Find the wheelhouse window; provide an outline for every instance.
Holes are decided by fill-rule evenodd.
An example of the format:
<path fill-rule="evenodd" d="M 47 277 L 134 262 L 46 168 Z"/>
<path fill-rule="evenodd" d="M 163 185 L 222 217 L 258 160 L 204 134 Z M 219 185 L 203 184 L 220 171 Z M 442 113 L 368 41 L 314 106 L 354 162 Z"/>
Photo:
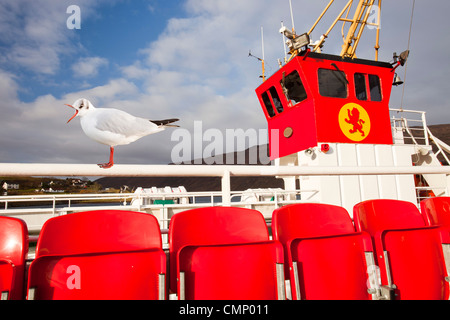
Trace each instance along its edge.
<path fill-rule="evenodd" d="M 381 86 L 380 82 L 380 78 L 376 75 L 368 75 L 369 79 L 369 84 L 371 101 L 382 101 Z"/>
<path fill-rule="evenodd" d="M 297 70 L 296 70 L 291 73 L 283 78 L 281 85 L 288 101 L 290 101 L 292 105 L 294 105 L 306 99 L 307 97 L 306 91 L 301 80 Z"/>
<path fill-rule="evenodd" d="M 270 117 L 271 117 L 275 116 L 275 112 L 273 108 L 272 103 L 267 92 L 264 92 L 261 97 L 262 97 L 263 102 L 267 112 L 269 116 Z"/>
<path fill-rule="evenodd" d="M 264 92 L 261 96 L 265 107 L 269 116 L 269 117 L 273 117 L 277 114 L 275 112 L 280 113 L 283 111 L 283 107 L 277 91 L 276 91 L 275 87 L 271 87 L 268 91 Z M 275 105 L 275 110 L 274 108 Z"/>
<path fill-rule="evenodd" d="M 276 91 L 275 87 L 271 87 L 269 90 L 270 94 L 271 94 L 272 100 L 278 113 L 284 112 L 283 111 L 283 107 L 277 91 Z"/>
<path fill-rule="evenodd" d="M 355 88 L 356 98 L 359 100 L 367 100 L 366 80 L 365 74 L 357 73 L 355 73 L 354 78 L 355 84 Z"/>
<path fill-rule="evenodd" d="M 343 98 L 347 98 L 348 94 L 347 86 L 348 82 L 346 76 L 344 72 L 339 70 L 325 69 L 319 69 L 318 72 L 319 88 L 319 92 L 322 96 L 326 97 Z"/>

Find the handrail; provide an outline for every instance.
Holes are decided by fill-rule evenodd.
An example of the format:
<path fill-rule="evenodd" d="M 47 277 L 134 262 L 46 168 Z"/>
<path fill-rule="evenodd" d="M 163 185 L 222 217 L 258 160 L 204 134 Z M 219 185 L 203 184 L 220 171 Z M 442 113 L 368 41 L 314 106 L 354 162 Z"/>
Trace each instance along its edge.
<path fill-rule="evenodd" d="M 0 196 L 0 203 L 5 203 L 5 204 L 17 202 L 23 203 L 30 202 L 68 202 L 67 208 L 72 208 L 72 201 L 110 200 L 128 200 L 132 201 L 136 200 L 149 199 L 155 200 L 164 199 L 175 199 L 192 198 L 194 205 L 198 202 L 197 198 L 209 198 L 220 197 L 223 193 L 220 191 L 200 191 L 198 192 L 188 192 L 172 193 L 168 192 L 154 193 L 120 193 L 76 194 L 41 195 L 22 195 L 18 196 L 14 195 L 10 196 Z M 249 196 L 253 195 L 258 196 L 283 196 L 304 193 L 310 193 L 317 192 L 317 190 L 305 190 L 301 189 L 295 190 L 269 189 L 253 189 L 238 191 L 231 191 L 232 197 L 243 196 Z"/>
<path fill-rule="evenodd" d="M 223 177 L 228 171 L 230 176 L 315 176 L 338 175 L 384 175 L 407 174 L 450 174 L 450 167 L 445 166 L 437 167 L 397 166 L 381 167 L 372 166 L 364 167 L 332 167 L 290 166 L 226 165 L 116 165 L 110 169 L 104 170 L 93 164 L 35 164 L 13 163 L 0 163 L 0 176 L 108 176 L 121 177 L 125 176 L 134 177 L 175 177 L 179 176 L 190 177 Z"/>
<path fill-rule="evenodd" d="M 393 166 L 385 167 L 323 167 L 301 166 L 265 166 L 233 165 L 117 165 L 107 170 L 99 168 L 96 164 L 35 164 L 13 163 L 0 163 L 0 176 L 117 176 L 115 177 L 126 176 L 140 177 L 145 176 L 161 176 L 165 177 L 182 176 L 203 177 L 201 176 L 221 177 L 222 185 L 222 203 L 226 206 L 231 205 L 231 198 L 230 177 L 235 176 L 316 176 L 339 175 L 392 175 L 415 174 L 443 174 L 450 175 L 450 166 L 445 166 L 433 167 L 409 166 L 397 167 Z"/>
<path fill-rule="evenodd" d="M 438 150 L 435 155 L 441 154 L 444 158 L 448 165 L 450 165 L 450 160 L 444 151 L 449 152 L 450 147 L 440 140 L 433 135 L 427 124 L 426 117 L 426 112 L 422 111 L 412 110 L 394 109 L 390 109 L 390 112 L 405 113 L 410 113 L 420 115 L 420 119 L 406 119 L 405 117 L 397 118 L 394 116 L 392 116 L 393 126 L 396 127 L 396 123 L 399 122 L 402 124 L 402 128 L 406 131 L 412 140 L 415 145 L 419 145 L 418 140 L 423 140 L 424 145 L 430 145 L 430 139 L 435 144 Z M 410 127 L 407 122 L 416 122 L 421 124 L 421 128 L 414 127 Z M 415 137 L 412 132 L 413 130 L 422 132 L 424 137 Z"/>
<path fill-rule="evenodd" d="M 420 119 L 408 119 L 404 117 L 396 118 L 395 115 L 392 115 L 393 127 L 395 128 L 398 121 L 402 124 L 402 129 L 405 129 L 413 140 L 414 143 L 417 144 L 416 138 L 417 139 L 423 140 L 425 145 L 429 145 L 429 138 L 427 128 L 428 130 L 426 119 L 426 112 L 424 111 L 413 110 L 401 109 L 397 109 L 389 108 L 390 112 L 396 112 L 397 114 L 401 113 L 402 115 L 407 113 L 416 115 L 420 116 Z M 423 137 L 416 137 L 412 134 L 412 130 L 420 131 L 423 132 Z M 408 126 L 408 122 L 412 122 L 420 124 L 422 128 L 416 128 Z"/>
<path fill-rule="evenodd" d="M 429 128 L 427 128 L 428 135 L 435 144 L 438 149 L 438 153 L 437 151 L 436 156 L 439 154 L 441 154 L 444 158 L 446 161 L 447 165 L 450 165 L 450 160 L 445 153 L 444 150 L 447 152 L 450 152 L 450 147 L 445 143 L 433 135 Z"/>

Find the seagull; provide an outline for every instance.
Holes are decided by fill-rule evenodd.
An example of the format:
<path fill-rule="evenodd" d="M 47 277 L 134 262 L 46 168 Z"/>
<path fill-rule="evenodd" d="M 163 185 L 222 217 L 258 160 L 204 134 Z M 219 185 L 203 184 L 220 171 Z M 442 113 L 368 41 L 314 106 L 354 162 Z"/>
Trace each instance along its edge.
<path fill-rule="evenodd" d="M 162 131 L 167 127 L 177 127 L 179 126 L 170 124 L 180 119 L 153 120 L 149 120 L 142 118 L 136 117 L 121 110 L 109 108 L 97 108 L 88 100 L 83 98 L 75 101 L 73 105 L 65 104 L 75 110 L 75 114 L 66 122 L 68 123 L 79 115 L 82 129 L 88 137 L 102 144 L 110 146 L 110 157 L 108 163 L 98 164 L 99 167 L 104 169 L 111 168 L 114 164 L 113 158 L 114 156 L 114 147 L 120 145 L 127 145 L 145 136 Z"/>

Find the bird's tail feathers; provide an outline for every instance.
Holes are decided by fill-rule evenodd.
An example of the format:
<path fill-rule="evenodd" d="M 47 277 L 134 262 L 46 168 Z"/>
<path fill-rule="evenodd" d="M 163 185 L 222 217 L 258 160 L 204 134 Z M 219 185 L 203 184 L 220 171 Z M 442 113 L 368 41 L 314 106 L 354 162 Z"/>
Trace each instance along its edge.
<path fill-rule="evenodd" d="M 148 120 L 151 122 L 155 124 L 160 127 L 179 127 L 178 125 L 174 125 L 170 124 L 173 123 L 177 121 L 179 121 L 179 119 L 166 119 L 164 120 Z"/>

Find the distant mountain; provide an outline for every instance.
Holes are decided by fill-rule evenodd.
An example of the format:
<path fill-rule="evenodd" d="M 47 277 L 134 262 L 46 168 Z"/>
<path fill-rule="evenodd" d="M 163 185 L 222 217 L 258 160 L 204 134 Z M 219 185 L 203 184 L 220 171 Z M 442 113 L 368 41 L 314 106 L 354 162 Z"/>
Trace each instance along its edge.
<path fill-rule="evenodd" d="M 231 153 L 223 154 L 212 157 L 197 159 L 192 160 L 180 163 L 183 165 L 191 165 L 195 164 L 210 165 L 219 165 L 223 164 L 234 165 L 269 165 L 271 164 L 268 146 L 269 145 L 265 144 L 251 147 L 245 150 Z"/>
<path fill-rule="evenodd" d="M 138 187 L 162 187 L 169 186 L 174 187 L 181 186 L 185 186 L 188 191 L 196 192 L 203 191 L 217 191 L 221 190 L 221 178 L 217 177 L 119 177 L 105 177 L 95 181 L 104 187 L 119 188 L 126 185 L 132 189 Z M 217 156 L 213 158 L 198 159 L 182 163 L 181 165 L 203 164 L 204 165 L 219 165 L 222 163 L 229 163 L 232 158 L 232 164 L 239 165 L 269 165 L 268 145 L 261 145 L 239 152 Z M 231 177 L 231 189 L 234 191 L 242 191 L 251 188 L 283 188 L 284 184 L 282 179 L 277 179 L 273 177 Z M 429 126 L 431 133 L 450 146 L 450 124 L 444 124 L 442 125 L 433 125 Z M 255 160 L 255 155 L 258 155 Z"/>
<path fill-rule="evenodd" d="M 450 124 L 441 124 L 439 125 L 430 125 L 429 128 L 433 135 L 434 135 L 441 140 L 447 144 L 450 145 Z"/>

